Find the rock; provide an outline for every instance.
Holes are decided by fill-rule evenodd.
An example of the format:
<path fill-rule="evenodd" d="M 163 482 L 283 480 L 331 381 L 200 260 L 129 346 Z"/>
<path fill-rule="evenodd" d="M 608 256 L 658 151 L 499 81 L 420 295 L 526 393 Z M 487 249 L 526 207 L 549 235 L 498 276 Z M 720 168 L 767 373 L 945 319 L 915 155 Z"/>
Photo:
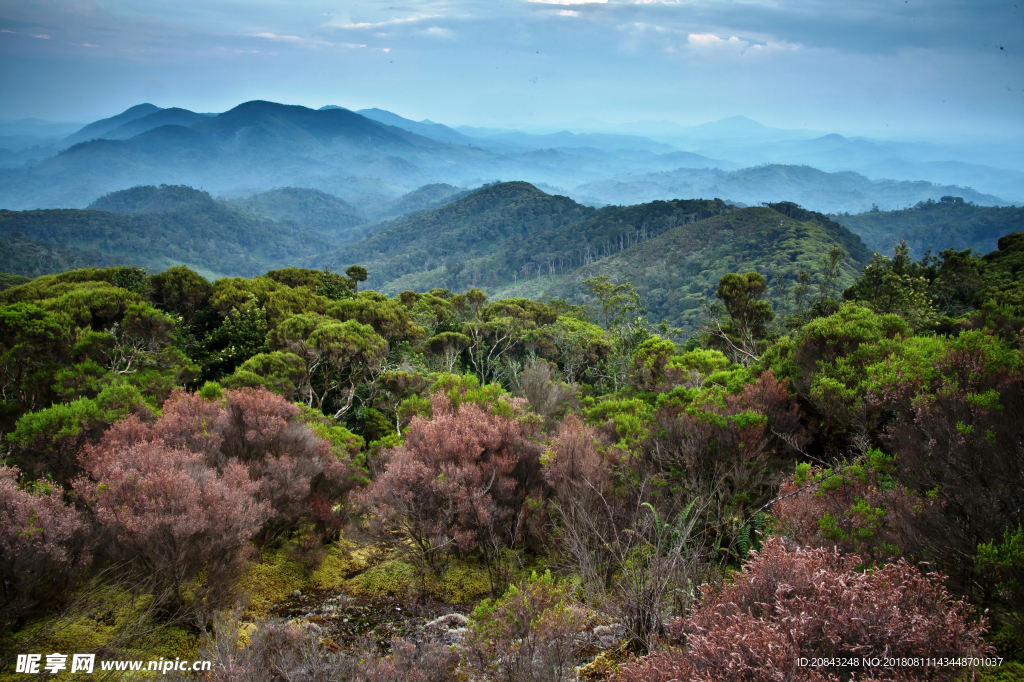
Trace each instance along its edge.
<path fill-rule="evenodd" d="M 292 597 L 301 597 L 302 595 L 302 591 L 297 589 L 292 592 Z"/>
<path fill-rule="evenodd" d="M 425 624 L 425 629 L 440 630 L 449 630 L 459 628 L 465 628 L 469 620 L 465 615 L 458 613 L 450 613 L 439 617 Z"/>

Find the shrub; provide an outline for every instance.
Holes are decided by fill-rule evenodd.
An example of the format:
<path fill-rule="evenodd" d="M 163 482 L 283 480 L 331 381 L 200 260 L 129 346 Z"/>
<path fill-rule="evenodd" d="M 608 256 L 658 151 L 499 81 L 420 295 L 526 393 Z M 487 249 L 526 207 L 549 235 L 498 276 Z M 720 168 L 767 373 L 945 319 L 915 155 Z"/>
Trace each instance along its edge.
<path fill-rule="evenodd" d="M 585 611 L 571 604 L 567 588 L 557 583 L 548 570 L 542 577 L 534 573 L 531 579 L 519 586 L 513 586 L 499 599 L 493 602 L 485 600 L 477 606 L 470 621 L 466 644 L 473 665 L 483 673 L 494 672 L 509 682 L 558 682 L 574 678 L 574 662 L 581 648 L 577 638 L 587 621 Z"/>
<path fill-rule="evenodd" d="M 415 560 L 422 571 L 441 568 L 448 553 L 481 551 L 489 566 L 493 566 L 500 549 L 516 541 L 517 518 L 528 494 L 540 483 L 539 449 L 525 441 L 522 428 L 517 422 L 489 413 L 474 403 L 464 403 L 457 407 L 442 393 L 432 397 L 432 420 L 415 417 L 407 430 L 405 444 L 387 453 L 384 473 L 354 498 L 372 514 L 371 523 L 380 531 L 388 535 L 394 533 L 409 541 Z"/>
<path fill-rule="evenodd" d="M 142 431 L 136 418 L 113 427 L 114 436 L 86 449 L 81 458 L 86 473 L 73 484 L 110 537 L 108 552 L 116 558 L 128 560 L 154 580 L 157 588 L 171 590 L 176 606 L 203 600 L 212 607 L 230 597 L 230 589 L 251 549 L 248 542 L 271 512 L 269 503 L 256 500 L 259 484 L 251 480 L 245 467 L 236 461 L 228 464 L 219 472 L 203 464 L 203 454 L 157 441 L 126 442 L 134 439 L 126 433 Z"/>
<path fill-rule="evenodd" d="M 233 617 L 222 615 L 214 620 L 214 634 L 200 651 L 200 656 L 213 662 L 213 669 L 202 678 L 210 682 L 276 682 L 283 679 L 292 682 L 325 682 L 336 680 L 355 682 L 446 682 L 451 679 L 458 662 L 458 655 L 442 644 L 431 640 L 413 641 L 394 638 L 390 642 L 392 654 L 387 657 L 380 657 L 373 642 L 362 640 L 364 651 L 347 655 L 337 652 L 337 645 L 319 635 L 318 626 L 308 623 L 301 625 L 274 619 L 264 622 L 251 634 L 244 633 L 237 612 Z M 171 680 L 193 679 L 183 674 Z"/>
<path fill-rule="evenodd" d="M 44 480 L 18 485 L 19 469 L 0 464 L 0 592 L 0 627 L 17 624 L 19 620 L 43 602 L 61 595 L 89 564 L 90 558 L 86 545 L 89 528 L 74 508 L 64 503 L 62 488 Z"/>
<path fill-rule="evenodd" d="M 846 678 L 852 673 L 883 679 L 953 679 L 964 673 L 961 667 L 871 667 L 867 666 L 800 668 L 797 658 L 929 658 L 991 655 L 982 638 L 986 620 L 971 623 L 971 609 L 964 600 L 952 601 L 938 574 L 924 575 L 905 560 L 860 572 L 855 567 L 863 561 L 858 555 L 841 555 L 837 550 L 790 548 L 783 539 L 773 538 L 727 585 L 703 588 L 703 601 L 686 617 L 671 621 L 670 630 L 686 646 L 627 663 L 614 679 L 618 682 L 665 680 L 667 670 L 679 680 L 707 682 L 794 679 L 820 680 Z"/>

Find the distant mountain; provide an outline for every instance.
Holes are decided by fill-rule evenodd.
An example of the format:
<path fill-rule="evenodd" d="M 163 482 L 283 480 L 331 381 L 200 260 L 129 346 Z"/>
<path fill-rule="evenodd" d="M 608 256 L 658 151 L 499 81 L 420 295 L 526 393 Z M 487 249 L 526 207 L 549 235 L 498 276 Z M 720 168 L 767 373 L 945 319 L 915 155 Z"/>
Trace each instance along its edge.
<path fill-rule="evenodd" d="M 125 140 L 147 131 L 165 125 L 190 126 L 209 120 L 211 116 L 207 114 L 201 114 L 179 108 L 170 108 L 160 110 L 148 115 L 133 120 L 103 134 L 102 139 Z"/>
<path fill-rule="evenodd" d="M 463 134 L 447 126 L 431 122 L 417 122 L 400 116 L 391 112 L 377 108 L 359 110 L 357 113 L 366 117 L 384 124 L 397 127 L 438 141 L 454 144 L 471 146 L 476 143 L 474 138 Z"/>
<path fill-rule="evenodd" d="M 62 244 L 31 240 L 18 232 L 0 234 L 0 272 L 31 278 L 46 274 L 58 273 L 70 270 L 91 267 L 105 267 L 117 264 L 127 263 L 128 259 L 118 258 L 103 254 L 94 249 L 78 248 Z M 0 273 L 0 281 L 4 277 Z"/>
<path fill-rule="evenodd" d="M 144 103 L 130 108 L 118 115 L 91 123 L 66 138 L 63 142 L 63 146 L 68 147 L 83 142 L 98 138 L 111 131 L 116 129 L 125 124 L 140 118 L 147 116 L 160 110 L 160 108 L 148 103 Z"/>
<path fill-rule="evenodd" d="M 447 144 L 377 122 L 345 109 L 318 110 L 259 101 L 244 103 L 227 112 L 190 125 L 161 125 L 125 140 L 96 139 L 71 146 L 60 154 L 28 167 L 0 170 L 0 207 L 29 208 L 40 206 L 84 206 L 95 196 L 139 184 L 185 184 L 222 193 L 237 193 L 242 187 L 261 191 L 276 186 L 313 186 L 337 195 L 332 186 L 336 179 L 348 177 L 377 178 L 404 190 L 473 173 L 466 168 L 494 162 L 493 155 L 481 150 Z M 109 119 L 86 127 L 80 134 L 92 137 L 121 126 L 130 121 Z M 135 107 L 116 118 L 140 119 L 152 112 L 148 106 Z"/>
<path fill-rule="evenodd" d="M 215 202 L 209 193 L 186 186 L 180 185 L 174 186 L 162 185 L 158 186 L 139 186 L 106 194 L 89 204 L 87 210 L 104 211 L 128 215 L 160 212 L 199 205 L 212 206 Z"/>
<path fill-rule="evenodd" d="M 394 200 L 369 209 L 373 215 L 382 218 L 403 216 L 411 213 L 433 209 L 461 198 L 469 194 L 470 190 L 443 183 L 436 183 L 423 186 Z"/>
<path fill-rule="evenodd" d="M 25 137 L 0 139 L 0 208 L 84 207 L 96 196 L 138 185 L 189 185 L 220 196 L 245 197 L 279 187 L 312 187 L 346 200 L 373 220 L 395 216 L 386 210 L 387 203 L 417 188 L 433 184 L 472 187 L 499 180 L 524 180 L 537 186 L 562 187 L 577 200 L 590 205 L 631 204 L 679 198 L 717 196 L 742 202 L 793 200 L 820 211 L 860 212 L 875 204 L 887 209 L 904 207 L 930 197 L 953 195 L 984 204 L 1024 200 L 1024 170 L 1011 148 L 996 149 L 940 143 L 900 142 L 771 128 L 741 116 L 693 127 L 653 121 L 651 134 L 627 127 L 602 131 L 560 131 L 541 134 L 460 126 L 456 129 L 426 120 L 413 121 L 380 109 L 367 109 L 359 113 L 333 105 L 319 110 L 254 100 L 218 115 L 140 105 L 114 117 L 87 125 L 60 143 Z M 854 171 L 865 177 L 839 178 L 840 171 Z M 895 186 L 877 178 L 911 181 Z M 836 177 L 813 176 L 815 167 Z M 1000 166 L 988 165 L 991 157 L 1007 162 Z M 939 180 L 937 190 L 921 179 Z M 769 164 L 771 172 L 752 167 Z"/>
<path fill-rule="evenodd" d="M 873 211 L 852 215 L 837 215 L 832 217 L 860 236 L 871 250 L 890 255 L 900 240 L 906 240 L 916 258 L 931 250 L 934 255 L 947 248 L 972 248 L 978 256 L 995 251 L 1000 237 L 1013 232 L 1024 232 L 1024 208 L 979 206 L 964 201 L 962 197 L 946 196 L 937 201 L 923 202 L 912 208 L 895 211 Z"/>
<path fill-rule="evenodd" d="M 953 186 L 941 186 L 922 181 L 871 180 L 854 172 L 829 173 L 807 166 L 765 165 L 728 172 L 715 169 L 680 169 L 667 172 L 621 176 L 577 186 L 571 194 L 581 200 L 604 200 L 609 203 L 632 204 L 668 197 L 718 196 L 747 204 L 787 200 L 796 202 L 812 210 L 831 212 L 860 212 L 870 209 L 873 203 L 884 206 L 904 206 L 954 193 L 976 203 L 992 205 L 1001 203 L 1000 198 Z"/>
<path fill-rule="evenodd" d="M 367 217 L 356 207 L 335 196 L 316 189 L 287 187 L 278 188 L 243 199 L 232 200 L 230 203 L 256 215 L 282 222 L 291 221 L 319 231 L 329 236 L 332 240 L 347 241 L 364 236 L 361 231 L 353 229 L 368 222 Z"/>

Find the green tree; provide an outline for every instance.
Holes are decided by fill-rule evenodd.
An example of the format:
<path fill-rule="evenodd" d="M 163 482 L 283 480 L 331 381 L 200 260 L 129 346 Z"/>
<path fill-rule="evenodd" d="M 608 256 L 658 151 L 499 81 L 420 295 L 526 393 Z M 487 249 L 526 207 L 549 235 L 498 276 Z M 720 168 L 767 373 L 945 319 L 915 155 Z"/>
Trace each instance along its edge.
<path fill-rule="evenodd" d="M 723 323 L 713 310 L 707 329 L 712 342 L 736 362 L 747 365 L 756 360 L 767 334 L 767 325 L 775 318 L 771 302 L 761 300 L 767 287 L 764 277 L 755 271 L 744 274 L 730 273 L 720 279 L 716 297 L 723 303 L 728 319 Z"/>
<path fill-rule="evenodd" d="M 866 266 L 857 282 L 843 293 L 845 299 L 857 302 L 880 314 L 892 313 L 901 316 L 914 330 L 923 330 L 933 327 L 937 317 L 930 290 L 929 265 L 927 261 L 915 261 L 909 257 L 909 247 L 904 240 L 896 246 L 893 258 L 889 258 L 876 253 L 871 262 Z"/>

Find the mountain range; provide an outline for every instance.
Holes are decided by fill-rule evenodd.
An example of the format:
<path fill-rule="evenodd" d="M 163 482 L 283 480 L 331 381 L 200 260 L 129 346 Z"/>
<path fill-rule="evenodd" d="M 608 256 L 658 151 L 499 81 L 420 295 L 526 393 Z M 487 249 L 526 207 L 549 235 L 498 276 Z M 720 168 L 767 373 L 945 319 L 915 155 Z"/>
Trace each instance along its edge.
<path fill-rule="evenodd" d="M 813 210 L 825 212 L 861 212 L 877 206 L 896 209 L 950 194 L 985 205 L 1008 204 L 1024 196 L 1024 167 L 1016 168 L 1011 154 L 1003 167 L 992 166 L 989 156 L 965 154 L 950 145 L 896 142 L 772 129 L 740 116 L 701 126 L 647 125 L 647 136 L 628 129 L 613 132 L 561 131 L 528 132 L 444 125 L 427 120 L 413 121 L 379 108 L 354 111 L 334 106 L 319 110 L 254 100 L 217 115 L 142 103 L 112 117 L 91 123 L 63 138 L 38 137 L 34 146 L 25 142 L 25 130 L 57 130 L 22 124 L 16 141 L 0 123 L 0 207 L 15 210 L 42 208 L 81 208 L 100 195 L 142 184 L 190 185 L 227 198 L 240 199 L 278 187 L 315 188 L 346 201 L 371 218 L 381 217 L 380 206 L 427 184 L 473 187 L 500 179 L 521 180 L 592 206 L 717 196 L 741 204 L 794 200 Z M 963 177 L 980 189 L 960 186 Z"/>
<path fill-rule="evenodd" d="M 428 291 L 439 286 L 460 292 L 477 286 L 493 297 L 556 297 L 579 303 L 586 299 L 582 280 L 599 275 L 634 284 L 652 318 L 691 331 L 699 318 L 701 300 L 713 297 L 719 278 L 728 272 L 758 271 L 772 282 L 796 283 L 805 269 L 814 283 L 821 275 L 823 258 L 835 247 L 843 252 L 837 285 L 848 286 L 875 251 L 889 253 L 898 241 L 905 238 L 917 255 L 951 246 L 987 253 L 1003 234 L 1024 230 L 1024 209 L 977 206 L 959 197 L 948 196 L 897 211 L 826 215 L 786 202 L 746 208 L 720 199 L 680 199 L 596 208 L 516 180 L 470 190 L 435 183 L 375 206 L 376 213 L 318 189 L 283 187 L 239 199 L 216 198 L 204 191 L 181 185 L 140 186 L 103 195 L 83 209 L 0 210 L 0 272 L 28 277 L 80 267 L 136 264 L 155 272 L 183 263 L 208 278 L 259 275 L 273 269 L 297 266 L 341 272 L 355 263 L 366 267 L 370 278 L 362 285 L 392 296 L 405 290 Z"/>

